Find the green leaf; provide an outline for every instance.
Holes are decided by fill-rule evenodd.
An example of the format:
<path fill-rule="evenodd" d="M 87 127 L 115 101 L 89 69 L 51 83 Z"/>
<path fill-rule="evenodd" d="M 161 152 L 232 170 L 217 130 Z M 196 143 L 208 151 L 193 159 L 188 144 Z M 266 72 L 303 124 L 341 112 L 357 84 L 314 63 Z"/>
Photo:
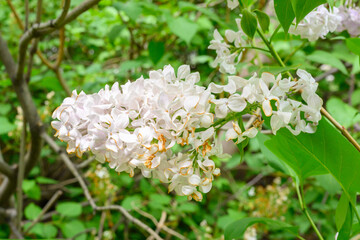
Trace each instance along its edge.
<path fill-rule="evenodd" d="M 354 91 L 351 97 L 351 101 L 353 106 L 355 106 L 359 104 L 360 104 L 360 89 L 358 89 Z"/>
<path fill-rule="evenodd" d="M 143 199 L 139 196 L 141 195 L 132 195 L 134 196 L 129 196 L 125 197 L 121 204 L 121 206 L 125 208 L 127 210 L 132 210 L 133 208 L 133 206 L 139 206 L 141 204 L 142 200 Z"/>
<path fill-rule="evenodd" d="M 291 24 L 293 21 L 295 17 L 295 13 L 294 13 L 292 5 L 290 0 L 274 0 L 274 5 L 276 14 L 279 20 L 279 21 L 283 28 L 285 33 L 287 33 Z"/>
<path fill-rule="evenodd" d="M 256 13 L 259 24 L 261 28 L 264 32 L 267 32 L 269 30 L 270 20 L 269 16 L 265 13 L 257 9 L 253 11 Z"/>
<path fill-rule="evenodd" d="M 297 24 L 309 13 L 315 8 L 322 4 L 326 3 L 326 0 L 291 0 L 291 4 L 292 4 L 296 19 L 296 24 Z"/>
<path fill-rule="evenodd" d="M 246 146 L 247 146 L 249 142 L 249 138 L 246 138 L 246 139 L 238 144 L 236 144 L 237 147 L 240 153 L 240 161 L 238 161 L 238 164 L 242 163 L 244 156 L 244 152 L 245 152 L 244 150 Z M 236 142 L 235 139 L 234 142 Z"/>
<path fill-rule="evenodd" d="M 2 115 L 6 115 L 11 109 L 11 105 L 9 104 L 0 104 L 0 114 Z"/>
<path fill-rule="evenodd" d="M 350 106 L 342 101 L 342 100 L 335 97 L 332 97 L 327 101 L 326 106 L 327 109 L 330 114 L 342 125 L 346 128 L 348 128 L 358 122 L 360 122 L 360 116 L 358 110 Z"/>
<path fill-rule="evenodd" d="M 358 55 L 360 55 L 360 38 L 349 38 L 347 39 L 346 40 L 346 44 L 350 51 Z"/>
<path fill-rule="evenodd" d="M 120 33 L 125 27 L 124 25 L 116 25 L 112 27 L 107 36 L 108 36 L 108 38 L 110 42 L 110 43 L 114 43 L 114 42 Z"/>
<path fill-rule="evenodd" d="M 16 127 L 16 125 L 9 122 L 7 118 L 5 117 L 0 116 L 0 134 L 6 134 L 15 129 Z"/>
<path fill-rule="evenodd" d="M 58 231 L 56 227 L 50 224 L 38 223 L 34 225 L 32 229 L 30 229 L 29 233 L 38 235 L 39 236 L 42 238 L 49 239 L 55 238 L 57 234 Z M 30 225 L 30 224 L 24 226 L 24 228 L 27 229 Z"/>
<path fill-rule="evenodd" d="M 331 53 L 320 50 L 318 50 L 306 57 L 311 61 L 323 64 L 325 64 L 329 65 L 338 69 L 343 73 L 347 75 L 348 73 L 346 68 L 342 62 L 332 54 Z"/>
<path fill-rule="evenodd" d="M 171 32 L 178 36 L 179 38 L 183 40 L 189 45 L 192 39 L 195 35 L 198 29 L 198 27 L 196 23 L 194 23 L 183 17 L 176 17 L 178 18 L 173 18 L 168 22 L 168 26 L 169 26 Z"/>
<path fill-rule="evenodd" d="M 66 222 L 60 225 L 61 230 L 63 234 L 66 238 L 70 238 L 79 233 L 84 231 L 85 230 L 85 226 L 84 225 L 81 221 L 77 220 L 72 220 L 74 221 Z M 85 232 L 84 234 L 82 234 L 78 237 L 74 239 L 76 240 L 86 240 L 87 238 L 87 236 Z"/>
<path fill-rule="evenodd" d="M 37 185 L 35 180 L 27 180 L 25 179 L 22 184 L 22 188 L 24 192 L 28 197 L 36 200 L 40 200 L 41 196 L 41 191 L 39 186 Z"/>
<path fill-rule="evenodd" d="M 341 187 L 335 178 L 330 174 L 326 174 L 322 175 L 319 175 L 315 176 L 315 180 L 316 179 L 318 184 L 326 190 L 330 195 L 334 195 L 340 192 L 341 192 Z"/>
<path fill-rule="evenodd" d="M 337 206 L 335 216 L 335 220 L 337 231 L 340 231 L 345 221 L 349 207 L 349 201 L 346 195 L 344 194 L 342 194 Z"/>
<path fill-rule="evenodd" d="M 256 137 L 256 138 L 259 142 L 260 149 L 264 156 L 266 160 L 268 160 L 269 165 L 275 169 L 280 171 L 290 176 L 291 176 L 295 177 L 296 175 L 293 171 L 286 163 L 282 161 L 273 153 L 266 147 L 264 143 L 272 138 L 268 135 L 263 134 L 260 132 L 259 132 Z"/>
<path fill-rule="evenodd" d="M 57 212 L 66 217 L 76 217 L 82 214 L 82 207 L 80 203 L 74 202 L 62 202 L 58 204 L 57 203 L 56 210 Z"/>
<path fill-rule="evenodd" d="M 40 184 L 55 184 L 59 182 L 53 179 L 40 176 L 36 178 L 36 181 Z"/>
<path fill-rule="evenodd" d="M 310 134 L 302 133 L 297 136 L 292 135 L 287 129 L 282 129 L 270 140 L 264 144 L 276 155 L 294 169 L 294 171 L 304 178 L 310 176 L 326 172 L 331 174 L 341 186 L 348 198 L 352 201 L 350 197 L 352 193 L 360 191 L 360 182 L 357 180 L 360 179 L 360 154 L 357 150 L 325 117 L 319 123 L 317 130 L 314 134 Z M 354 201 L 351 206 L 355 206 Z M 313 166 L 313 169 L 308 167 Z"/>
<path fill-rule="evenodd" d="M 338 240 L 346 240 L 350 239 L 351 232 L 353 220 L 353 215 L 352 206 L 348 204 L 348 209 L 345 220 L 342 227 L 339 231 L 339 233 L 337 239 Z"/>
<path fill-rule="evenodd" d="M 163 42 L 159 42 L 151 41 L 150 42 L 148 46 L 149 54 L 150 58 L 154 64 L 157 64 L 164 54 L 165 52 L 165 46 Z"/>
<path fill-rule="evenodd" d="M 252 39 L 254 36 L 257 29 L 257 20 L 255 16 L 250 12 L 246 9 L 243 9 L 242 11 L 241 26 L 242 29 L 247 36 Z"/>
<path fill-rule="evenodd" d="M 125 13 L 131 20 L 135 21 L 138 19 L 142 12 L 142 8 L 140 3 L 138 2 L 133 1 L 129 1 L 126 3 L 116 2 L 114 3 L 114 7 L 119 11 L 121 10 L 125 12 Z"/>
<path fill-rule="evenodd" d="M 232 223 L 227 226 L 225 230 L 225 240 L 239 239 L 244 237 L 243 236 L 243 235 L 247 228 L 257 223 L 260 223 L 265 224 L 272 230 L 281 230 L 289 232 L 295 235 L 298 235 L 297 227 L 291 225 L 280 221 L 267 218 L 266 218 L 247 217 L 249 218 L 243 218 Z"/>
<path fill-rule="evenodd" d="M 26 206 L 24 213 L 25 213 L 25 217 L 30 220 L 32 220 L 36 219 L 36 218 L 41 212 L 41 208 L 35 204 L 34 203 L 30 203 L 30 204 Z"/>

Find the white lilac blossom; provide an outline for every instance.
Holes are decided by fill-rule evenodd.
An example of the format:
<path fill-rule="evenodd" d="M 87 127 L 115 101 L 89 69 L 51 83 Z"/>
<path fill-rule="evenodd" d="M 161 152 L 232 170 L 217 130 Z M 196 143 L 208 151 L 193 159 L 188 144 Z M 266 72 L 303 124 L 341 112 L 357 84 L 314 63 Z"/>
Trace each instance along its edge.
<path fill-rule="evenodd" d="M 341 23 L 338 25 L 337 30 L 339 32 L 346 30 L 351 36 L 355 37 L 360 35 L 360 7 L 348 8 L 341 6 L 339 8 L 339 15 L 342 19 Z"/>
<path fill-rule="evenodd" d="M 300 35 L 301 37 L 310 41 L 314 41 L 320 38 L 324 38 L 329 32 L 333 32 L 337 30 L 338 26 L 341 24 L 342 18 L 339 14 L 339 10 L 335 7 L 330 11 L 323 5 L 321 5 L 313 11 L 308 14 L 297 26 L 293 25 L 290 27 L 289 32 L 296 35 Z"/>
<path fill-rule="evenodd" d="M 74 91 L 71 97 L 65 99 L 61 106 L 54 111 L 53 117 L 58 120 L 52 122 L 53 128 L 57 130 L 55 136 L 68 143 L 67 151 L 81 156 L 84 151 L 91 151 L 100 162 L 108 162 L 110 167 L 119 172 L 126 172 L 133 176 L 135 168 L 139 168 L 145 177 L 153 177 L 170 184 L 169 191 L 175 190 L 178 195 L 186 195 L 197 200 L 201 200 L 203 195 L 198 191 L 207 192 L 211 189 L 212 181 L 220 172 L 211 159 L 211 150 L 215 147 L 214 136 L 214 128 L 210 127 L 215 117 L 210 111 L 210 100 L 213 96 L 206 88 L 195 85 L 200 79 L 199 73 L 190 73 L 190 67 L 184 65 L 179 67 L 176 77 L 174 70 L 171 66 L 166 66 L 163 70 L 151 71 L 148 79 L 140 78 L 133 82 L 129 82 L 121 86 L 116 82 L 110 89 L 108 85 L 97 93 L 90 95 Z M 174 154 L 171 149 L 176 144 L 189 147 L 186 153 Z M 199 128 L 207 128 L 203 131 L 194 131 Z"/>
<path fill-rule="evenodd" d="M 242 30 L 240 23 L 239 17 L 236 21 L 238 29 L 236 32 L 232 30 L 225 30 L 225 40 L 220 34 L 216 28 L 213 35 L 214 39 L 210 41 L 209 49 L 216 50 L 216 54 L 217 54 L 216 58 L 212 64 L 212 67 L 220 66 L 220 72 L 224 73 L 235 74 L 236 70 L 235 66 L 240 62 L 242 56 L 243 48 L 246 44 L 246 36 Z"/>
<path fill-rule="evenodd" d="M 227 4 L 228 8 L 230 8 L 232 10 L 236 8 L 239 4 L 239 0 L 227 0 Z"/>
<path fill-rule="evenodd" d="M 313 133 L 321 117 L 320 111 L 322 106 L 322 100 L 316 93 L 318 85 L 312 76 L 306 71 L 299 69 L 297 72 L 299 79 L 295 81 L 288 78 L 282 78 L 281 74 L 276 77 L 269 73 L 264 73 L 258 78 L 256 74 L 248 80 L 235 76 L 230 76 L 229 81 L 227 85 L 219 85 L 212 83 L 208 87 L 214 93 L 226 92 L 231 95 L 227 98 L 212 100 L 217 106 L 215 108 L 215 114 L 216 118 L 223 118 L 225 114 L 230 111 L 237 112 L 231 107 L 233 103 L 230 104 L 230 100 L 235 94 L 239 100 L 237 100 L 238 107 L 246 105 L 248 109 L 250 105 L 253 110 L 250 114 L 254 114 L 254 109 L 260 108 L 266 117 L 270 117 L 271 128 L 274 134 L 281 128 L 285 127 L 290 130 L 293 134 L 297 135 L 302 132 Z M 255 137 L 262 122 L 261 116 L 259 116 L 254 126 L 242 131 L 238 123 L 233 122 L 233 127 L 226 131 L 226 140 L 233 140 L 239 143 L 246 139 Z M 302 102 L 290 98 L 290 95 L 297 92 L 301 92 Z M 225 104 L 222 102 L 226 102 L 227 109 L 216 112 L 216 108 Z"/>
<path fill-rule="evenodd" d="M 74 90 L 71 97 L 65 99 L 61 105 L 54 112 L 52 126 L 56 131 L 55 136 L 68 144 L 67 151 L 80 157 L 86 151 L 91 151 L 99 162 L 107 162 L 116 172 L 127 172 L 130 176 L 134 176 L 136 168 L 141 170 L 142 176 L 155 178 L 165 183 L 169 183 L 169 191 L 174 191 L 179 195 L 186 195 L 189 199 L 202 200 L 202 194 L 210 191 L 214 177 L 220 174 L 220 169 L 216 167 L 212 157 L 226 157 L 223 151 L 218 131 L 227 121 L 233 121 L 233 127 L 226 132 L 226 140 L 233 140 L 238 143 L 246 139 L 255 137 L 260 129 L 263 122 L 256 109 L 262 109 L 264 114 L 271 119 L 271 127 L 275 134 L 279 128 L 285 127 L 295 134 L 302 132 L 314 132 L 316 126 L 321 117 L 320 112 L 322 101 L 316 94 L 317 84 L 310 74 L 303 70 L 298 70 L 299 79 L 295 81 L 280 75 L 276 77 L 268 73 L 263 73 L 260 78 L 255 75 L 248 80 L 235 76 L 229 76 L 227 85 L 219 85 L 212 83 L 207 88 L 196 85 L 200 78 L 199 73 L 190 73 L 190 67 L 186 65 L 178 67 L 177 74 L 169 64 L 163 70 L 151 71 L 148 78 L 141 77 L 135 81 L 120 86 L 116 82 L 111 88 L 107 86 L 97 93 L 88 95 L 83 92 L 78 93 Z M 236 120 L 247 113 L 256 115 L 258 119 L 247 130 Z M 295 92 L 301 92 L 302 102 L 290 99 Z M 176 144 L 184 147 L 184 152 L 174 153 L 173 148 Z M 228 98 L 217 97 L 224 91 Z"/>

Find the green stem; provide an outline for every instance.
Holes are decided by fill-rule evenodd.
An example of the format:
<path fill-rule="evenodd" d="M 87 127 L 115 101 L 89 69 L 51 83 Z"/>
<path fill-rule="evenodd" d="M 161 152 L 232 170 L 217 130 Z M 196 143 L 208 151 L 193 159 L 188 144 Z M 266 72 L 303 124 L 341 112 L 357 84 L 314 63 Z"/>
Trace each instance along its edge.
<path fill-rule="evenodd" d="M 324 240 L 324 239 L 317 227 L 310 215 L 307 209 L 302 192 L 298 184 L 295 184 L 296 188 L 296 190 L 298 197 L 300 205 L 302 210 L 306 216 L 315 232 L 319 238 L 320 240 Z"/>
<path fill-rule="evenodd" d="M 284 59 L 284 64 L 288 62 L 295 54 L 295 53 L 301 49 L 306 45 L 307 41 L 303 41 L 301 45 L 300 45 L 292 52 Z"/>
<path fill-rule="evenodd" d="M 253 49 L 262 51 L 270 53 L 270 51 L 265 49 L 252 46 L 248 47 L 241 47 L 241 49 Z"/>
<path fill-rule="evenodd" d="M 285 65 L 278 54 L 275 50 L 271 44 L 266 38 L 260 29 L 258 27 L 257 32 L 269 50 L 269 51 L 274 58 L 278 63 L 280 66 L 285 67 Z"/>
<path fill-rule="evenodd" d="M 245 129 L 242 118 L 242 116 L 241 114 L 238 118 L 238 123 L 240 128 L 242 132 L 245 132 Z"/>
<path fill-rule="evenodd" d="M 273 33 L 270 38 L 269 43 L 271 43 L 274 37 L 280 29 L 281 28 L 281 24 L 279 24 L 276 28 L 274 32 Z"/>

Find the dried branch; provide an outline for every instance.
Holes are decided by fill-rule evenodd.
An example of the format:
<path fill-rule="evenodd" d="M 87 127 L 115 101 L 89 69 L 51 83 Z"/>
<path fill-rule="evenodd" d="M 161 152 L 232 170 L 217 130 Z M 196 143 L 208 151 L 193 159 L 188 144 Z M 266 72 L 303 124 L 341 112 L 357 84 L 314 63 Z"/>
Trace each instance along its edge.
<path fill-rule="evenodd" d="M 30 151 L 26 158 L 25 165 L 25 177 L 36 163 L 40 156 L 42 145 L 42 141 L 41 134 L 43 131 L 42 123 L 38 114 L 27 84 L 23 75 L 27 48 L 31 40 L 35 37 L 39 37 L 52 32 L 57 29 L 62 27 L 67 23 L 75 19 L 82 13 L 98 3 L 101 0 L 87 0 L 82 3 L 69 12 L 69 0 L 68 3 L 65 2 L 62 13 L 54 22 L 54 20 L 44 23 L 36 24 L 24 33 L 20 40 L 19 49 L 19 61 L 16 69 L 16 65 L 10 53 L 6 43 L 0 35 L 0 60 L 4 63 L 6 71 L 12 80 L 13 86 L 30 127 L 31 139 L 31 144 Z M 14 191 L 16 184 L 16 178 L 10 181 L 6 178 L 0 186 L 0 205 L 5 205 Z M 64 18 L 63 14 L 65 11 L 67 14 Z"/>
<path fill-rule="evenodd" d="M 58 190 L 51 198 L 47 203 L 40 213 L 34 220 L 31 224 L 26 230 L 24 233 L 26 235 L 34 225 L 40 221 L 43 216 L 53 205 L 57 199 L 61 196 L 63 192 L 60 190 Z"/>

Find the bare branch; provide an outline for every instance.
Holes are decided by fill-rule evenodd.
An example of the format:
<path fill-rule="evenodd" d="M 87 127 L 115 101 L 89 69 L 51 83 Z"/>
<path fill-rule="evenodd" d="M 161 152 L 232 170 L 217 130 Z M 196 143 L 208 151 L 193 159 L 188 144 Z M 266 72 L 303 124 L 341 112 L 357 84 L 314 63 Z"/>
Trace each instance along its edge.
<path fill-rule="evenodd" d="M 25 0 L 25 27 L 24 31 L 28 31 L 27 30 L 29 26 L 29 0 Z"/>
<path fill-rule="evenodd" d="M 16 10 L 11 1 L 12 0 L 7 0 L 7 2 L 11 10 L 15 17 L 16 21 L 19 26 L 21 30 L 24 30 L 24 26 L 19 16 L 16 11 Z"/>
<path fill-rule="evenodd" d="M 51 198 L 47 203 L 40 213 L 34 220 L 31 224 L 26 230 L 24 233 L 26 235 L 34 225 L 40 221 L 43 216 L 53 205 L 57 199 L 61 196 L 63 192 L 60 190 L 58 190 Z"/>
<path fill-rule="evenodd" d="M 99 2 L 101 0 L 87 0 L 68 13 L 64 19 L 61 14 L 56 20 L 41 24 L 37 24 L 26 31 L 20 39 L 19 52 L 19 61 L 17 65 L 17 69 L 14 61 L 10 53 L 6 43 L 0 36 L 0 60 L 4 63 L 6 70 L 12 81 L 16 93 L 30 127 L 31 137 L 31 143 L 30 152 L 27 156 L 25 163 L 25 177 L 36 163 L 40 156 L 42 145 L 42 141 L 41 134 L 43 131 L 42 123 L 39 116 L 28 87 L 23 75 L 27 48 L 32 38 L 42 36 L 64 26 L 67 23 L 73 20 L 81 14 Z M 6 178 L 0 186 L 0 205 L 6 205 L 16 186 L 16 178 L 10 181 Z M 68 10 L 67 4 L 64 4 L 63 12 Z"/>
<path fill-rule="evenodd" d="M 16 225 L 19 230 L 21 230 L 21 223 L 23 207 L 23 198 L 22 183 L 24 178 L 25 166 L 25 162 L 26 142 L 26 126 L 27 122 L 25 117 L 23 117 L 23 126 L 21 134 L 20 145 L 20 151 L 19 164 L 17 178 L 17 212 Z"/>
<path fill-rule="evenodd" d="M 62 11 L 60 16 L 54 21 L 53 25 L 56 29 L 60 24 L 62 24 L 66 17 L 70 7 L 71 0 L 65 0 L 63 8 L 63 11 Z"/>
<path fill-rule="evenodd" d="M 8 48 L 6 41 L 2 38 L 1 33 L 0 36 L 0 59 L 3 63 L 6 71 L 12 80 L 15 79 L 16 73 L 16 65 L 12 56 Z"/>
<path fill-rule="evenodd" d="M 159 223 L 156 218 L 152 215 L 148 213 L 143 211 L 137 207 L 136 206 L 132 206 L 135 211 L 141 215 L 149 219 L 157 226 L 159 225 Z M 179 233 L 170 228 L 165 225 L 163 225 L 161 229 L 169 234 L 174 236 L 182 240 L 186 240 L 187 238 Z"/>
<path fill-rule="evenodd" d="M 54 71 L 58 79 L 58 80 L 62 87 L 65 91 L 67 95 L 67 96 L 71 96 L 71 91 L 62 75 L 62 69 L 60 68 L 56 68 Z"/>
<path fill-rule="evenodd" d="M 70 0 L 66 0 L 64 5 L 63 10 L 59 17 L 54 20 L 51 20 L 45 23 L 36 24 L 33 26 L 23 34 L 20 40 L 19 49 L 19 59 L 16 77 L 16 82 L 21 80 L 23 74 L 27 48 L 32 38 L 37 37 L 43 36 L 52 32 L 57 29 L 61 28 L 66 24 L 77 18 L 79 15 L 98 3 L 101 0 L 89 0 L 85 1 L 78 6 L 73 9 L 72 11 L 68 12 L 70 5 Z"/>
<path fill-rule="evenodd" d="M 17 230 L 16 226 L 15 226 L 10 220 L 9 225 L 12 231 L 16 237 L 16 238 L 20 239 L 24 239 L 24 238 L 21 233 Z"/>
<path fill-rule="evenodd" d="M 2 173 L 6 176 L 11 179 L 14 177 L 14 171 L 4 160 L 3 156 L 1 152 L 1 147 L 0 150 L 0 172 Z"/>

